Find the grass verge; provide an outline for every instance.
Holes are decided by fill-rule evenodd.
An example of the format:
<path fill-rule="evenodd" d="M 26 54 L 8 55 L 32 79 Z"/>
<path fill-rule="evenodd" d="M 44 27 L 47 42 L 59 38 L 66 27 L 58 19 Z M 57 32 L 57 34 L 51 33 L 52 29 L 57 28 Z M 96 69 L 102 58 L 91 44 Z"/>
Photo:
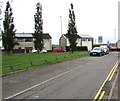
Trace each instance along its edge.
<path fill-rule="evenodd" d="M 73 53 L 67 52 L 63 53 L 36 53 L 20 54 L 4 55 L 2 57 L 2 66 L 6 66 L 6 67 L 2 68 L 0 68 L 0 72 L 1 70 L 3 75 L 4 74 L 20 70 L 22 70 L 35 67 L 38 66 L 44 65 L 57 63 L 60 62 L 69 60 L 81 57 L 88 56 L 89 53 L 87 52 L 75 52 Z M 5 65 L 9 65 L 7 66 Z"/>

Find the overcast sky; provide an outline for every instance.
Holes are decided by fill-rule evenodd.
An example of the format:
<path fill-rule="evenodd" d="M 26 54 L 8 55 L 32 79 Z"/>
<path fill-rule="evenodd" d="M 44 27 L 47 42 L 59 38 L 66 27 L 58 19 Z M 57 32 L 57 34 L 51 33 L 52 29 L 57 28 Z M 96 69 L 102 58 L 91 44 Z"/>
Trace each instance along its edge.
<path fill-rule="evenodd" d="M 93 38 L 98 40 L 98 36 L 103 36 L 103 39 L 106 44 L 107 41 L 114 42 L 115 40 L 115 28 L 116 30 L 116 39 L 117 41 L 118 27 L 118 1 L 120 0 L 12 0 L 13 1 L 12 4 L 14 21 L 15 27 L 16 28 L 18 33 L 33 33 L 34 31 L 34 15 L 36 11 L 36 6 L 37 2 L 40 2 L 42 4 L 43 12 L 43 31 L 44 33 L 48 33 L 51 35 L 52 39 L 52 44 L 59 44 L 59 39 L 61 35 L 61 20 L 60 16 L 62 16 L 62 34 L 64 34 L 67 32 L 68 26 L 68 14 L 70 6 L 70 3 L 73 3 L 74 7 L 75 14 L 76 18 L 76 22 L 78 33 L 79 34 L 88 34 L 93 37 Z M 6 2 L 7 0 L 2 0 L 0 1 L 4 1 L 3 6 L 3 10 L 2 17 L 4 17 L 4 11 L 6 6 Z"/>

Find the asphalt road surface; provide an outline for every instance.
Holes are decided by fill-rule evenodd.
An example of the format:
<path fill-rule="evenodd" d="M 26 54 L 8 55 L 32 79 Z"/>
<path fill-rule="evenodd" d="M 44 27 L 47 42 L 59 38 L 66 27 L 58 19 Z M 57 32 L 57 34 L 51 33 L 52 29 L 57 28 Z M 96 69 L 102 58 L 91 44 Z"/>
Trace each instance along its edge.
<path fill-rule="evenodd" d="M 51 65 L 47 66 L 40 67 L 35 69 L 31 69 L 27 71 L 14 74 L 6 76 L 3 77 L 3 98 L 6 98 L 16 94 L 16 96 L 13 96 L 12 99 L 93 99 L 97 92 L 109 73 L 112 68 L 118 59 L 118 54 L 117 52 L 113 52 L 109 54 L 101 57 L 94 56 L 96 57 L 89 57 L 91 56 L 76 59 L 64 62 Z M 22 90 L 26 90 L 25 92 Z"/>

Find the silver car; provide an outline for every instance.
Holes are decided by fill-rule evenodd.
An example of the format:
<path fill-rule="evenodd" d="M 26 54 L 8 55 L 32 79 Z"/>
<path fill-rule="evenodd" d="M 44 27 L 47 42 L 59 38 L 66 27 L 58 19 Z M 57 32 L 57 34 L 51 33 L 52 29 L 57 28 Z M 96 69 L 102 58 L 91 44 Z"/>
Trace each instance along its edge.
<path fill-rule="evenodd" d="M 105 46 L 101 46 L 102 49 L 103 47 L 104 53 L 105 55 L 109 54 L 109 48 Z"/>
<path fill-rule="evenodd" d="M 105 54 L 104 51 L 104 49 L 100 47 L 94 47 L 90 52 L 90 56 L 96 55 L 101 56 Z"/>

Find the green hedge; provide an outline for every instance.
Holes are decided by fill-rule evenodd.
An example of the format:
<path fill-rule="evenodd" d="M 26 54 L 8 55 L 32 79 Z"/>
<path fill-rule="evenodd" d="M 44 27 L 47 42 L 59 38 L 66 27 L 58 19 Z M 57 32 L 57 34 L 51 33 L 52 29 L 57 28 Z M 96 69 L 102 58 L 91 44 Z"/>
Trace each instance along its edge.
<path fill-rule="evenodd" d="M 87 46 L 77 46 L 77 51 L 88 51 L 88 50 Z"/>
<path fill-rule="evenodd" d="M 88 51 L 88 50 L 87 46 L 77 46 L 76 49 L 76 51 Z M 66 51 L 70 51 L 70 47 L 68 46 L 66 46 Z"/>
<path fill-rule="evenodd" d="M 66 51 L 70 51 L 70 47 L 68 46 L 66 46 Z"/>
<path fill-rule="evenodd" d="M 96 47 L 100 47 L 100 45 L 98 44 L 92 46 L 94 47 L 92 48 Z"/>

